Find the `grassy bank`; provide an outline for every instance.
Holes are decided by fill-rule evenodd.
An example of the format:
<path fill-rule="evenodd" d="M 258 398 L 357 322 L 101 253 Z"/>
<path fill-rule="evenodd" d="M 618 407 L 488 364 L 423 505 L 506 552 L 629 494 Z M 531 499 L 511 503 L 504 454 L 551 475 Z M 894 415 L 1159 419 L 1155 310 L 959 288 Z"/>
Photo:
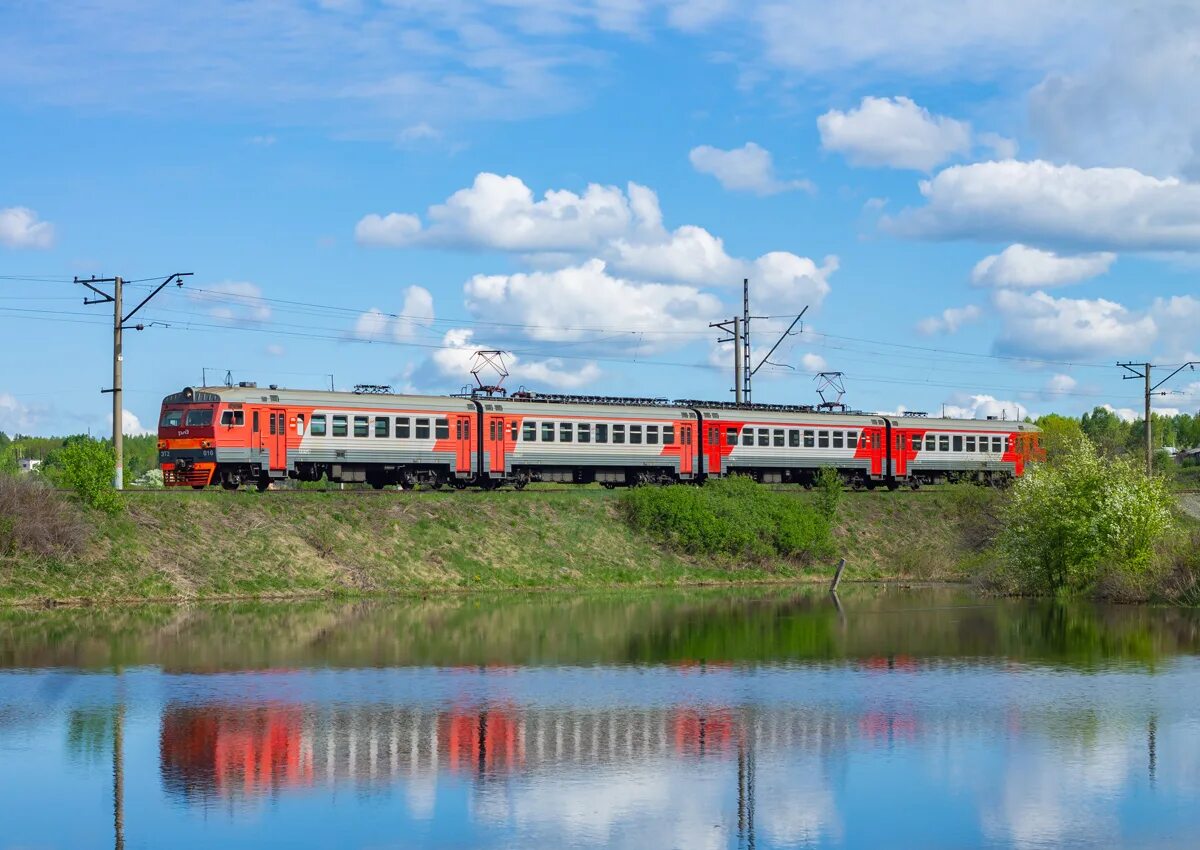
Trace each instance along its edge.
<path fill-rule="evenodd" d="M 68 550 L 45 549 L 40 555 L 12 546 L 0 549 L 0 603 L 99 601 L 431 592 L 439 590 L 643 586 L 829 579 L 829 559 L 688 554 L 631 527 L 624 519 L 618 493 L 586 489 L 577 491 L 358 495 L 347 493 L 123 493 L 123 511 L 113 514 L 70 507 L 82 521 L 73 533 L 83 536 Z M 966 577 L 987 533 L 989 491 L 977 490 L 979 501 L 956 492 L 846 494 L 833 521 L 831 557 L 848 557 L 847 579 L 961 579 Z M 817 494 L 790 490 L 785 497 L 816 507 Z"/>

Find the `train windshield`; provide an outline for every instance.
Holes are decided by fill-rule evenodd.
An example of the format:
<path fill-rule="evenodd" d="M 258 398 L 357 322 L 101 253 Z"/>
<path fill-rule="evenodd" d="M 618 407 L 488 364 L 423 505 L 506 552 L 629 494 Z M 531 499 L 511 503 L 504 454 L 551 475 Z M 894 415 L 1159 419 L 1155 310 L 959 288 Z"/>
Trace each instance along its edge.
<path fill-rule="evenodd" d="M 212 424 L 213 418 L 213 412 L 212 408 L 199 408 L 187 410 L 186 423 L 189 426 L 208 426 Z"/>
<path fill-rule="evenodd" d="M 182 420 L 182 411 L 178 410 L 168 410 L 163 415 L 160 424 L 163 427 L 179 427 Z"/>

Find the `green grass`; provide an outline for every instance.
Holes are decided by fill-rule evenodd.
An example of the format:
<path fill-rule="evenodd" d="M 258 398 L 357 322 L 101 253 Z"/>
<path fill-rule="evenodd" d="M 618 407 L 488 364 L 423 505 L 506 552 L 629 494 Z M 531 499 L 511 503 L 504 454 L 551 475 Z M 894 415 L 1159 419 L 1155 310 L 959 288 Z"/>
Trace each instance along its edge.
<path fill-rule="evenodd" d="M 422 495 L 388 492 L 371 496 L 334 492 L 267 493 L 206 491 L 173 494 L 123 493 L 124 512 L 113 516 L 89 512 L 94 534 L 83 555 L 65 561 L 17 554 L 0 557 L 0 603 L 258 597 L 366 595 L 458 590 L 682 586 L 700 584 L 828 580 L 836 557 L 848 557 L 846 580 L 889 578 L 961 579 L 972 553 L 958 501 L 950 492 L 847 494 L 831 526 L 828 547 L 796 551 L 750 549 L 709 554 L 681 551 L 660 536 L 635 530 L 622 518 L 621 491 L 583 488 L 534 494 L 514 492 L 442 492 Z M 797 489 L 775 492 L 760 488 L 772 511 L 816 516 L 816 494 Z M 634 492 L 661 493 L 665 490 L 648 488 Z"/>

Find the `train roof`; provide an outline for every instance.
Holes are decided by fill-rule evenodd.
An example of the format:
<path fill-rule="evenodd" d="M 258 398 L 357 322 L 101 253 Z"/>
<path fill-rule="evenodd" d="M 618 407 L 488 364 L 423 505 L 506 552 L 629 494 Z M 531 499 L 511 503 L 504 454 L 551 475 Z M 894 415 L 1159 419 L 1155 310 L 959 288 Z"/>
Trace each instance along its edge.
<path fill-rule="evenodd" d="M 535 416 L 544 411 L 595 414 L 601 409 L 613 414 L 652 418 L 695 410 L 708 419 L 730 421 L 794 422 L 798 419 L 833 426 L 882 425 L 888 419 L 895 427 L 919 429 L 1039 432 L 1038 426 L 1017 420 L 932 417 L 916 414 L 901 415 L 855 411 L 833 412 L 807 405 L 747 404 L 703 400 L 554 394 L 518 393 L 508 396 L 423 395 L 380 392 L 377 386 L 357 392 L 316 390 L 242 384 L 237 386 L 187 387 L 164 398 L 163 404 L 230 402 L 364 408 L 404 406 L 428 407 L 432 409 L 473 409 L 476 401 L 487 410 L 505 410 Z"/>
<path fill-rule="evenodd" d="M 993 418 L 983 419 L 975 419 L 902 415 L 886 415 L 895 427 L 902 428 L 956 431 L 979 430 L 983 431 L 1026 432 L 1038 432 L 1042 430 L 1034 424 L 1018 420 Z"/>
<path fill-rule="evenodd" d="M 350 406 L 359 407 L 427 406 L 442 409 L 475 409 L 472 400 L 464 397 L 369 392 L 359 393 L 352 392 L 286 388 L 275 386 L 262 387 L 252 386 L 217 386 L 213 387 L 187 387 L 164 398 L 163 404 L 182 403 L 231 402 L 273 404 L 291 404 L 318 407 Z"/>

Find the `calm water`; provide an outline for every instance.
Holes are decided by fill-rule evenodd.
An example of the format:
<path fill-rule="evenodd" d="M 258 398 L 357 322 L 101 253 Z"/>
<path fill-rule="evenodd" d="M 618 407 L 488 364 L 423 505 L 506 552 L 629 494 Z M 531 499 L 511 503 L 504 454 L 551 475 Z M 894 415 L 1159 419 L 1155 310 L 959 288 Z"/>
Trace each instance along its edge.
<path fill-rule="evenodd" d="M 1200 837 L 1200 616 L 1192 611 L 980 600 L 958 590 L 854 587 L 836 608 L 824 594 L 777 591 L 433 599 L 395 602 L 257 605 L 100 611 L 0 611 L 0 848 L 171 847 L 644 847 L 648 848 L 1197 846 Z"/>

